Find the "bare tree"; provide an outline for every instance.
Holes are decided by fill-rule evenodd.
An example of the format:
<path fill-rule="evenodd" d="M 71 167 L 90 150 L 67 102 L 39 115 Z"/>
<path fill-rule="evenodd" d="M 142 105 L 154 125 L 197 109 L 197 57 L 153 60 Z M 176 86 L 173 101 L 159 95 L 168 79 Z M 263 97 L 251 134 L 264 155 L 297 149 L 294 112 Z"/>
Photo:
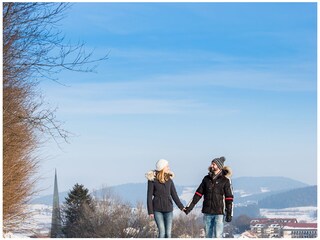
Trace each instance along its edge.
<path fill-rule="evenodd" d="M 56 139 L 61 138 L 67 141 L 68 132 L 63 129 L 60 122 L 56 118 L 55 109 L 48 108 L 38 88 L 39 81 L 46 79 L 57 81 L 54 75 L 64 69 L 89 72 L 94 70 L 96 62 L 106 59 L 106 55 L 99 59 L 92 59 L 92 52 L 86 54 L 83 43 L 74 45 L 64 44 L 64 39 L 56 24 L 64 17 L 65 11 L 71 5 L 64 3 L 28 2 L 4 2 L 3 7 L 3 216 L 4 232 L 19 228 L 24 219 L 29 215 L 24 210 L 24 206 L 35 192 L 36 173 L 39 160 L 34 154 L 41 141 L 39 133 L 47 134 Z"/>
<path fill-rule="evenodd" d="M 186 217 L 184 213 L 180 213 L 173 221 L 172 236 L 176 238 L 198 238 L 200 237 L 201 229 L 203 226 L 202 222 L 197 215 L 193 214 L 190 214 Z"/>
<path fill-rule="evenodd" d="M 132 230 L 131 233 L 129 230 L 127 238 L 128 237 L 141 238 L 152 238 L 156 237 L 157 231 L 156 225 L 154 220 L 151 220 L 148 216 L 148 214 L 145 206 L 140 202 L 138 202 L 136 208 L 133 210 L 131 219 L 130 224 L 130 226 Z"/>
<path fill-rule="evenodd" d="M 102 199 L 96 199 L 96 206 L 97 211 L 95 220 L 96 224 L 95 235 L 94 237 L 99 238 L 123 238 L 127 237 L 130 232 L 130 220 L 132 216 L 132 210 L 130 204 L 124 203 L 122 199 L 111 192 L 106 192 Z"/>

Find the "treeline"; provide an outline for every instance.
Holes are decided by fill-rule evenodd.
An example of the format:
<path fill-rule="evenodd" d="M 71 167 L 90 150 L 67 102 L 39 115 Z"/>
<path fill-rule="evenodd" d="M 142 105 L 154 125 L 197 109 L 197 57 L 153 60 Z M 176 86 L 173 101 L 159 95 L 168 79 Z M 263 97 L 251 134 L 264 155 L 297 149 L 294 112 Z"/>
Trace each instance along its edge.
<path fill-rule="evenodd" d="M 260 216 L 260 210 L 257 204 L 255 203 L 251 203 L 243 206 L 236 206 L 234 209 L 234 218 L 236 218 L 242 215 L 245 215 L 252 218 L 256 218 Z"/>
<path fill-rule="evenodd" d="M 146 209 L 142 203 L 137 203 L 136 207 L 132 208 L 131 204 L 125 202 L 110 191 L 106 191 L 102 197 L 91 196 L 88 190 L 82 185 L 76 184 L 68 194 L 61 209 L 62 227 L 61 231 L 63 235 L 59 237 L 74 238 L 152 238 L 157 237 L 157 228 L 154 220 L 149 218 Z M 172 236 L 177 238 L 186 237 L 199 238 L 203 227 L 202 219 L 193 214 L 187 216 L 183 213 L 174 218 L 173 223 Z M 50 235 L 56 235 L 54 232 Z"/>
<path fill-rule="evenodd" d="M 270 208 L 274 209 L 287 208 L 293 207 L 308 206 L 317 206 L 317 186 L 310 186 L 312 187 L 308 187 L 296 189 L 281 193 L 272 195 L 263 199 L 259 201 L 259 208 Z"/>

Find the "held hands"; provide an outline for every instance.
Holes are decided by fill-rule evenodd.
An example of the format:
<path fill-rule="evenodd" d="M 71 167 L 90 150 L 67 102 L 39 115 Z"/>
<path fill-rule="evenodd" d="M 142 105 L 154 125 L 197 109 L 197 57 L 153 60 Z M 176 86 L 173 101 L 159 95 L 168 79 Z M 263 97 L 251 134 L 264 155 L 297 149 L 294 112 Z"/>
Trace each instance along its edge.
<path fill-rule="evenodd" d="M 189 207 L 185 207 L 182 209 L 180 210 L 187 214 L 186 212 L 188 208 Z"/>
<path fill-rule="evenodd" d="M 187 216 L 189 214 L 191 210 L 190 207 L 185 207 L 183 210 Z"/>

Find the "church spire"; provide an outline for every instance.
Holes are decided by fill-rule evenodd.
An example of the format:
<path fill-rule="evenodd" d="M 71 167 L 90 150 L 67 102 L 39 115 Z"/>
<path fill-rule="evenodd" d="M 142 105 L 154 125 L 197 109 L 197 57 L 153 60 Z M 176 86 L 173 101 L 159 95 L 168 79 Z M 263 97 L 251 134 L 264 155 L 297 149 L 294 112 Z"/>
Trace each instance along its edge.
<path fill-rule="evenodd" d="M 50 238 L 57 238 L 62 237 L 61 219 L 59 201 L 58 185 L 57 180 L 57 172 L 55 168 L 54 190 L 53 199 L 52 217 L 51 230 Z"/>

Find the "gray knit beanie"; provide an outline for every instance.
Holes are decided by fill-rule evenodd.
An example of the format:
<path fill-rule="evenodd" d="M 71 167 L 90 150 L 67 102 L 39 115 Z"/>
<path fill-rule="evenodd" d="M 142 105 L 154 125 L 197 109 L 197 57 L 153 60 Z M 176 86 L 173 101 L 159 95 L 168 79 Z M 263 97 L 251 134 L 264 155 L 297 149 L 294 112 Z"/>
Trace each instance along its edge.
<path fill-rule="evenodd" d="M 215 163 L 221 170 L 224 166 L 225 157 L 221 156 L 223 157 L 213 159 L 212 162 L 213 163 Z"/>

